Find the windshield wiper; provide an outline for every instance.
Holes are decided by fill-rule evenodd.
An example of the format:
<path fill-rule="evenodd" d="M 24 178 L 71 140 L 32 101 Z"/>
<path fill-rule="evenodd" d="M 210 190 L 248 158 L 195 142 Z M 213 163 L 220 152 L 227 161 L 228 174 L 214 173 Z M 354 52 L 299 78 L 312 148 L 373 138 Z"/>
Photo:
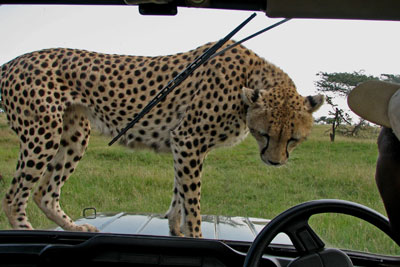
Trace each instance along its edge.
<path fill-rule="evenodd" d="M 242 28 L 252 19 L 257 15 L 254 12 L 250 17 L 243 22 L 231 32 L 226 36 L 215 44 L 196 59 L 189 66 L 170 81 L 142 110 L 136 117 L 109 142 L 109 147 L 114 143 L 131 128 L 142 118 L 155 106 L 161 101 L 176 87 L 180 84 L 191 74 L 199 67 L 210 59 L 215 57 L 240 44 L 252 38 L 276 27 L 290 20 L 289 18 L 284 19 L 253 34 L 229 46 L 217 53 L 216 53 L 218 49 L 222 47 L 228 40 Z"/>

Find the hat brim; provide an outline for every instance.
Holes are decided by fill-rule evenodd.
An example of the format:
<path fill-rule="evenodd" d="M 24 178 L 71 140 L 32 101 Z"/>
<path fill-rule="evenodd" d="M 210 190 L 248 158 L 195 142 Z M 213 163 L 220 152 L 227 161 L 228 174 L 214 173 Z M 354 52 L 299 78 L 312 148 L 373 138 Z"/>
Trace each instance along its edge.
<path fill-rule="evenodd" d="M 388 115 L 388 108 L 389 102 L 391 98 L 396 91 L 400 89 L 400 84 L 396 84 L 387 82 L 371 80 L 360 84 L 351 91 L 347 99 L 348 105 L 352 111 L 361 117 L 369 121 L 379 125 L 391 128 L 390 121 Z"/>

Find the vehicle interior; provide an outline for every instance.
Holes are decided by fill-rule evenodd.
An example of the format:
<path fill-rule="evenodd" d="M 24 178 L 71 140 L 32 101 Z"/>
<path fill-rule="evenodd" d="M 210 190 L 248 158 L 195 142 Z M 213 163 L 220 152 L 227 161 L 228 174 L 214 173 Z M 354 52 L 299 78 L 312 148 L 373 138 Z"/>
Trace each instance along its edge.
<path fill-rule="evenodd" d="M 167 236 L 135 235 L 127 234 L 69 232 L 39 230 L 35 231 L 0 231 L 0 266 L 151 266 L 269 266 L 273 267 L 290 266 L 400 266 L 400 257 L 382 255 L 330 248 L 310 226 L 309 221 L 312 216 L 325 213 L 341 214 L 358 218 L 379 229 L 398 245 L 400 245 L 400 237 L 391 230 L 388 219 L 379 213 L 365 206 L 344 200 L 322 199 L 301 203 L 281 213 L 263 228 L 253 242 L 186 238 Z M 146 0 L 54 1 L 0 1 L 0 5 L 28 4 L 73 5 L 137 5 L 141 15 L 177 15 L 180 7 L 240 10 L 263 12 L 267 16 L 273 18 L 301 18 L 375 20 L 400 20 L 400 2 L 396 0 L 260 0 L 234 1 L 216 0 Z M 292 245 L 270 243 L 279 233 L 284 233 L 290 238 Z"/>

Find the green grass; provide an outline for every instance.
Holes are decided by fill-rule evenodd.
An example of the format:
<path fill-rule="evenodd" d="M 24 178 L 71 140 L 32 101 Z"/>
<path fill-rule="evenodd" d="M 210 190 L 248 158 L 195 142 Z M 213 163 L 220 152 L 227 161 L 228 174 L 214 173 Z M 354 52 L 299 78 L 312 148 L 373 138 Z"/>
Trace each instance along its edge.
<path fill-rule="evenodd" d="M 229 216 L 245 216 L 271 218 L 290 207 L 305 201 L 324 198 L 335 198 L 353 201 L 367 206 L 385 214 L 384 208 L 375 184 L 374 176 L 377 154 L 376 133 L 369 138 L 359 139 L 346 138 L 338 136 L 335 142 L 331 143 L 326 132 L 328 126 L 316 126 L 309 139 L 293 152 L 287 166 L 279 168 L 268 167 L 260 161 L 257 144 L 251 136 L 235 147 L 218 149 L 209 154 L 203 167 L 202 214 L 217 214 Z M 64 209 L 72 218 L 79 218 L 84 207 L 94 207 L 101 212 L 116 211 L 164 213 L 169 208 L 173 184 L 173 160 L 171 154 L 158 154 L 148 151 L 132 151 L 118 145 L 108 146 L 110 139 L 94 133 L 91 137 L 89 148 L 72 176 L 63 188 L 61 202 Z M 312 224 L 328 243 L 365 251 L 399 254 L 400 250 L 397 246 L 367 224 L 347 216 L 334 216 L 329 214 L 314 216 L 311 220 Z M 4 182 L 0 183 L 0 192 L 3 196 L 12 178 L 18 153 L 18 143 L 14 134 L 6 126 L 5 115 L 0 115 L 0 173 L 4 178 Z M 33 225 L 37 228 L 45 228 L 52 225 L 35 205 L 29 205 L 28 214 Z M 4 214 L 0 213 L 0 229 L 10 229 Z"/>

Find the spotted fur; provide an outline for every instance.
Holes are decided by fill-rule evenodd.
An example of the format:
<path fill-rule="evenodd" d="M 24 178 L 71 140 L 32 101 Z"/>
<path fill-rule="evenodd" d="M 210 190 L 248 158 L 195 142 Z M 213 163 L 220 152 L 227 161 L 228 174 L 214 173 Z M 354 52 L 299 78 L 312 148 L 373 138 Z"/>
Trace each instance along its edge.
<path fill-rule="evenodd" d="M 123 129 L 158 92 L 169 81 L 212 44 L 207 44 L 189 52 L 166 56 L 151 57 L 112 55 L 72 49 L 47 49 L 23 55 L 1 66 L 0 85 L 5 109 L 10 126 L 20 139 L 20 151 L 15 175 L 3 201 L 3 208 L 13 229 L 32 229 L 25 212 L 30 193 L 33 188 L 33 200 L 48 217 L 66 230 L 97 231 L 95 227 L 88 225 L 77 225 L 64 213 L 59 204 L 61 188 L 77 166 L 87 147 L 92 125 L 96 126 L 102 133 L 114 136 Z M 266 164 L 278 166 L 286 163 L 291 150 L 306 138 L 313 124 L 312 114 L 323 102 L 322 96 L 302 97 L 297 93 L 294 83 L 283 71 L 242 46 L 237 46 L 203 65 L 197 70 L 120 139 L 120 143 L 132 148 L 149 147 L 156 151 L 172 151 L 174 158 L 175 179 L 172 201 L 167 215 L 171 234 L 201 237 L 200 197 L 203 161 L 210 150 L 218 146 L 235 144 L 243 140 L 250 130 L 259 145 L 261 158 Z"/>

